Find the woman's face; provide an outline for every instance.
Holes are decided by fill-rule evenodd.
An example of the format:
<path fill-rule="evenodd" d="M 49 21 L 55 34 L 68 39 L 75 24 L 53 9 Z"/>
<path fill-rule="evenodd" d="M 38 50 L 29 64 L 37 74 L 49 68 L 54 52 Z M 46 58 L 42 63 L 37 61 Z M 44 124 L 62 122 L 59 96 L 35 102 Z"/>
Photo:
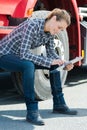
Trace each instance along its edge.
<path fill-rule="evenodd" d="M 56 16 L 54 16 L 50 19 L 49 26 L 49 33 L 50 31 L 51 35 L 54 35 L 67 28 L 68 25 L 67 24 L 65 20 L 57 21 L 56 20 Z"/>

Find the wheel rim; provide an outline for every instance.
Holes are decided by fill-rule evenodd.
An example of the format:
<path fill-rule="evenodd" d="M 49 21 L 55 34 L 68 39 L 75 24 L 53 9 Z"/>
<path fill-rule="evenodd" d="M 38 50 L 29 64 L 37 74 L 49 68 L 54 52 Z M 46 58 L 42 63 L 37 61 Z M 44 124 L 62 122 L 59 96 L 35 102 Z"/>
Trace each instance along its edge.
<path fill-rule="evenodd" d="M 64 59 L 64 47 L 61 41 L 57 39 L 54 39 L 55 47 L 54 45 L 55 50 L 59 56 L 60 56 L 63 61 Z M 42 72 L 42 74 L 46 80 L 49 80 L 49 70 L 43 70 L 45 69 L 41 70 Z M 42 55 L 46 56 L 46 52 L 45 47 L 42 46 L 41 49 L 41 54 L 44 54 Z"/>

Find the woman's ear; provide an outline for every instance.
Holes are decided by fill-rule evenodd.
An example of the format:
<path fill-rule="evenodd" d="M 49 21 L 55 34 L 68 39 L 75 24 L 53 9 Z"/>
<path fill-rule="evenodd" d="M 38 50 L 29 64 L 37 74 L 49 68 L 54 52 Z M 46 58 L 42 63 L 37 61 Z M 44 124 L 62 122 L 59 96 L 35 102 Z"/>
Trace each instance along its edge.
<path fill-rule="evenodd" d="M 56 21 L 56 16 L 53 16 L 52 19 Z"/>

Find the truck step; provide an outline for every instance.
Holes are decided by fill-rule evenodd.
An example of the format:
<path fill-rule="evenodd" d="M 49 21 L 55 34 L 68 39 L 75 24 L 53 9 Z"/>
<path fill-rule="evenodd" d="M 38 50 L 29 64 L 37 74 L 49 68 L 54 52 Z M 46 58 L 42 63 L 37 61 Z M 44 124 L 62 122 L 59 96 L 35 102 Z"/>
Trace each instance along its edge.
<path fill-rule="evenodd" d="M 84 17 L 87 17 L 87 7 L 79 7 L 79 14 Z"/>
<path fill-rule="evenodd" d="M 7 34 L 11 32 L 15 27 L 11 26 L 0 26 L 0 34 Z"/>
<path fill-rule="evenodd" d="M 0 26 L 0 29 L 14 29 L 16 27 L 10 26 Z"/>

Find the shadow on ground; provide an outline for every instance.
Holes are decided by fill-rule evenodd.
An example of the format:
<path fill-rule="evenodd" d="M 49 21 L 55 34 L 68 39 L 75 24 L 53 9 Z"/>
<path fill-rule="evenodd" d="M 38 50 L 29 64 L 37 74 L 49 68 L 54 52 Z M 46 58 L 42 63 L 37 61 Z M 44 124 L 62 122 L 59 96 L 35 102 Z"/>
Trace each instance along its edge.
<path fill-rule="evenodd" d="M 87 83 L 87 67 L 83 66 L 85 67 L 74 67 L 74 69 L 68 72 L 68 75 L 66 80 L 65 85 L 69 87 L 73 87 L 73 86 L 85 83 Z"/>

